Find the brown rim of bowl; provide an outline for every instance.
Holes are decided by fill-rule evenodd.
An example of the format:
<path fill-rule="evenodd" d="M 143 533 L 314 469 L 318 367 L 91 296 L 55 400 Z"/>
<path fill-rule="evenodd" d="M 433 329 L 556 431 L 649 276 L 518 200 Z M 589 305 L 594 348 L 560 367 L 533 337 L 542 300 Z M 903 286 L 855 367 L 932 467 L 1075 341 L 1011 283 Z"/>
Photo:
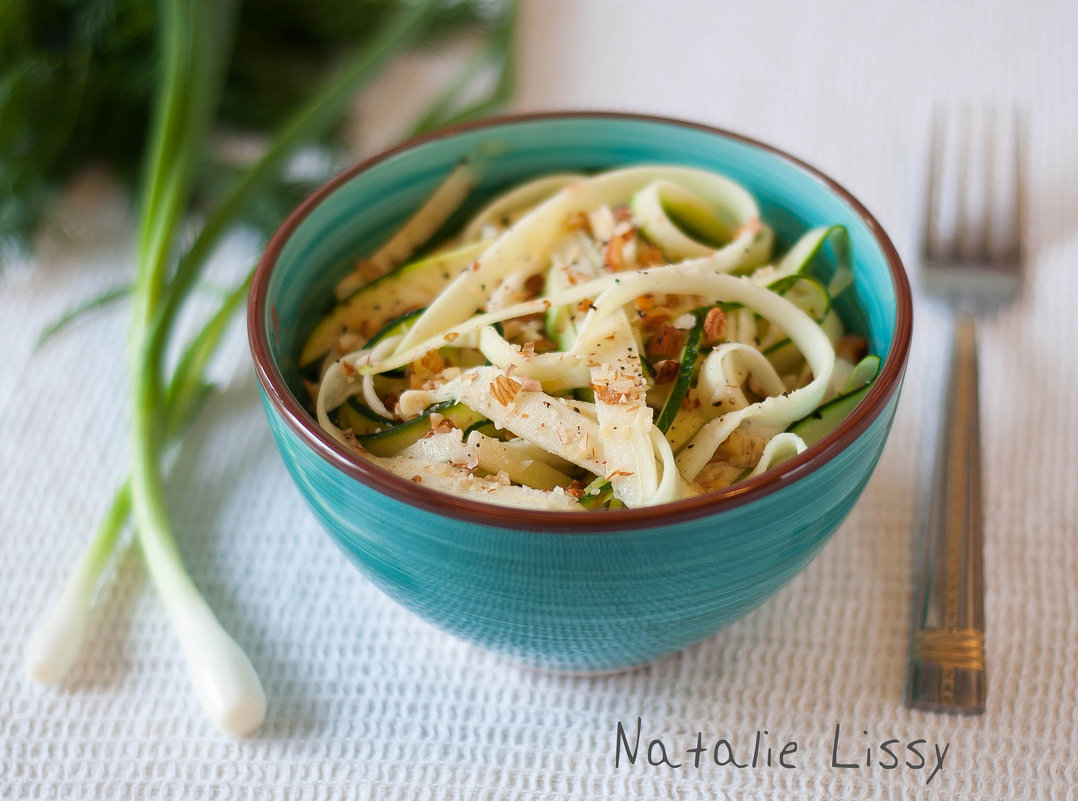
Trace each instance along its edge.
<path fill-rule="evenodd" d="M 910 348 L 913 308 L 909 281 L 895 248 L 875 217 L 843 187 L 808 164 L 780 150 L 746 137 L 702 124 L 650 115 L 583 110 L 507 115 L 452 126 L 418 137 L 363 161 L 330 180 L 304 201 L 286 220 L 272 238 L 256 270 L 248 300 L 248 336 L 258 379 L 273 409 L 308 446 L 333 467 L 368 486 L 406 504 L 463 521 L 519 530 L 571 533 L 614 532 L 689 521 L 731 509 L 781 490 L 836 456 L 864 432 L 898 390 Z M 657 506 L 600 512 L 528 510 L 485 503 L 438 492 L 397 476 L 348 451 L 320 427 L 289 390 L 277 365 L 272 361 L 266 336 L 265 314 L 276 315 L 264 307 L 269 278 L 280 253 L 292 233 L 319 203 L 343 184 L 377 164 L 419 145 L 465 132 L 511 124 L 571 118 L 604 118 L 643 121 L 694 129 L 741 142 L 764 151 L 809 175 L 841 198 L 862 218 L 888 262 L 897 300 L 896 327 L 890 353 L 866 397 L 833 431 L 798 455 L 759 476 L 721 490 Z"/>

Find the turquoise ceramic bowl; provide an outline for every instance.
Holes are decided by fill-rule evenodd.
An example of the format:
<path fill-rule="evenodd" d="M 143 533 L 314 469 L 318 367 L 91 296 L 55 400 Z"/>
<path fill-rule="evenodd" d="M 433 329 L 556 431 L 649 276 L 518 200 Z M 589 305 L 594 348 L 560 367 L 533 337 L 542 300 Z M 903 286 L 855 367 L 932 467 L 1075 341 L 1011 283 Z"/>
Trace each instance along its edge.
<path fill-rule="evenodd" d="M 392 598 L 452 634 L 516 660 L 557 670 L 610 670 L 643 664 L 706 638 L 762 603 L 807 564 L 852 509 L 879 458 L 892 422 L 910 345 L 912 308 L 908 281 L 894 248 L 878 224 L 852 196 L 814 169 L 769 147 L 726 132 L 671 120 L 595 112 L 506 118 L 452 129 L 417 140 L 356 166 L 321 189 L 291 216 L 270 244 L 255 277 L 249 303 L 249 338 L 272 435 L 298 488 L 322 525 L 348 558 Z M 731 489 L 659 507 L 604 513 L 566 513 L 512 510 L 436 493 L 367 464 L 325 435 L 295 397 L 297 355 L 318 314 L 326 308 L 334 284 L 356 256 L 369 253 L 424 200 L 455 162 L 478 154 L 485 164 L 477 198 L 543 172 L 601 169 L 640 163 L 675 163 L 715 170 L 745 184 L 758 198 L 764 218 L 786 242 L 808 227 L 839 222 L 849 228 L 856 264 L 856 292 L 860 310 L 850 316 L 883 359 L 882 372 L 861 406 L 829 436 L 774 470 Z"/>

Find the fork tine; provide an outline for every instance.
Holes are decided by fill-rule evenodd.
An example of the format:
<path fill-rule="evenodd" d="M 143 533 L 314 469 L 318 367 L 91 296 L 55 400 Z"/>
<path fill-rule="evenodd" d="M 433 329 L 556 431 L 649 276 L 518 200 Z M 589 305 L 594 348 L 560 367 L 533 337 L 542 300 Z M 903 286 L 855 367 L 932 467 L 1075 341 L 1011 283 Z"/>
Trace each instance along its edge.
<path fill-rule="evenodd" d="M 924 216 L 921 229 L 923 234 L 922 249 L 922 256 L 926 259 L 939 249 L 937 220 L 938 214 L 938 182 L 937 175 L 939 171 L 942 157 L 941 151 L 942 147 L 941 140 L 942 132 L 940 118 L 938 112 L 933 112 L 930 128 L 929 141 L 928 174 L 925 189 Z"/>
<path fill-rule="evenodd" d="M 932 262 L 988 262 L 1001 266 L 1020 263 L 1022 243 L 1023 142 L 1019 114 L 1004 114 L 997 110 L 963 108 L 959 111 L 938 112 L 933 115 L 928 189 L 926 198 L 924 256 Z"/>
<path fill-rule="evenodd" d="M 990 200 L 988 194 L 992 176 L 995 172 L 992 155 L 993 115 L 984 109 L 962 108 L 958 126 L 958 140 L 964 143 L 959 156 L 962 167 L 957 190 L 959 198 L 959 214 L 957 232 L 957 250 L 959 258 L 965 261 L 982 260 L 988 259 L 987 235 Z"/>
<path fill-rule="evenodd" d="M 927 209 L 925 254 L 931 261 L 942 261 L 953 260 L 957 254 L 963 216 L 961 212 L 964 163 L 961 152 L 962 135 L 955 123 L 953 114 L 936 112 L 933 122 L 931 161 Z"/>
<path fill-rule="evenodd" d="M 992 201 L 989 211 L 990 223 L 988 234 L 988 254 L 992 262 L 1004 264 L 1016 264 L 1020 262 L 1021 248 L 1022 220 L 1023 153 L 1019 118 L 1017 112 L 1001 119 L 998 114 L 993 151 L 990 155 L 993 181 L 990 189 Z"/>

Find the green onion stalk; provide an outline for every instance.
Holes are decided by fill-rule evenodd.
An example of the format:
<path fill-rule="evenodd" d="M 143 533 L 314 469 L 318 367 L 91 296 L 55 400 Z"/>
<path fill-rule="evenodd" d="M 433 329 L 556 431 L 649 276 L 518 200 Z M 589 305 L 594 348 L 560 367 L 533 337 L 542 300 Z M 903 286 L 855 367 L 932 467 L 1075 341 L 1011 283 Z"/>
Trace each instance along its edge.
<path fill-rule="evenodd" d="M 245 172 L 207 218 L 191 245 L 175 259 L 180 226 L 188 209 L 227 70 L 237 9 L 235 0 L 160 0 L 159 46 L 162 59 L 160 86 L 143 178 L 137 246 L 137 266 L 128 343 L 132 399 L 131 472 L 61 592 L 31 638 L 25 659 L 30 678 L 44 684 L 59 683 L 78 659 L 97 587 L 118 549 L 130 517 L 149 572 L 175 628 L 195 693 L 211 724 L 226 734 L 241 736 L 256 730 L 265 717 L 266 697 L 256 671 L 243 650 L 222 627 L 185 568 L 167 507 L 164 466 L 167 451 L 194 417 L 211 388 L 205 381 L 206 368 L 246 294 L 251 276 L 228 294 L 197 336 L 188 344 L 167 382 L 163 360 L 180 311 L 215 245 L 275 178 L 292 153 L 339 122 L 350 99 L 392 59 L 415 42 L 437 15 L 439 0 L 403 5 L 373 46 L 344 64 L 278 131 L 259 160 Z M 513 79 L 503 47 L 504 70 L 491 95 L 461 110 L 449 102 L 460 92 L 461 81 L 454 82 L 423 119 L 421 125 L 484 113 L 507 96 Z M 510 43 L 505 26 L 490 41 Z M 492 57 L 489 44 L 482 57 Z"/>

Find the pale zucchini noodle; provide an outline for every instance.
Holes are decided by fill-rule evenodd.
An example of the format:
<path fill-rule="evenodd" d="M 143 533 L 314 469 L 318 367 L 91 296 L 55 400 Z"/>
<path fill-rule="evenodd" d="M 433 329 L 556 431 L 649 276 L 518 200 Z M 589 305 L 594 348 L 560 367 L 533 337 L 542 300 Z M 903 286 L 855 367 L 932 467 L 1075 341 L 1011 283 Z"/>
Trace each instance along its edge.
<path fill-rule="evenodd" d="M 431 258 L 382 269 L 418 248 L 449 216 L 473 175 L 459 168 L 422 209 L 376 256 L 381 278 L 364 284 L 354 271 L 344 284 L 352 293 L 307 342 L 303 359 L 312 361 L 378 327 L 377 341 L 329 361 L 312 404 L 319 423 L 338 441 L 386 470 L 434 489 L 498 504 L 546 509 L 639 507 L 671 502 L 759 475 L 806 449 L 801 430 L 818 437 L 840 408 L 855 404 L 864 385 L 846 389 L 858 354 L 830 300 L 854 281 L 844 229 L 834 226 L 810 229 L 777 261 L 772 256 L 774 237 L 749 192 L 723 176 L 687 167 L 645 165 L 588 176 L 561 174 L 537 178 L 492 200 Z M 830 241 L 837 263 L 827 275 L 812 275 Z"/>

